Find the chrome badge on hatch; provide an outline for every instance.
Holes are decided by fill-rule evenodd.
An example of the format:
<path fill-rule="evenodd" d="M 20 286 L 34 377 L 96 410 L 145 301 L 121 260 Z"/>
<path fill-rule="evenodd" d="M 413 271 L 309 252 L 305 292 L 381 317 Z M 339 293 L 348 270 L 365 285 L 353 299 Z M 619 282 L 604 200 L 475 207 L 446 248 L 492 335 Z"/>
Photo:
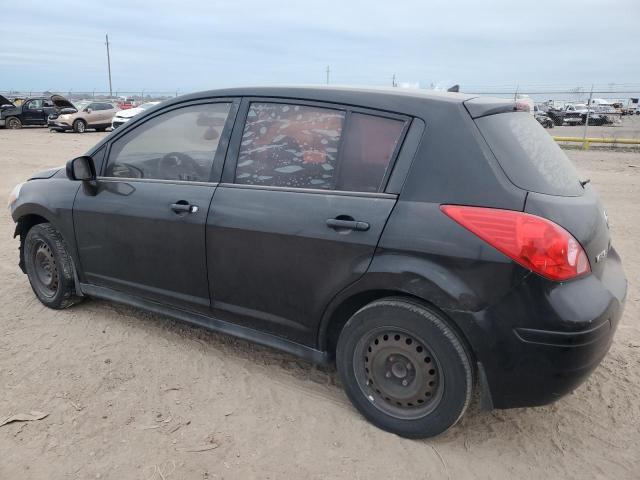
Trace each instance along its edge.
<path fill-rule="evenodd" d="M 596 255 L 595 259 L 596 261 L 597 264 L 606 258 L 608 254 L 608 250 L 606 249 Z"/>

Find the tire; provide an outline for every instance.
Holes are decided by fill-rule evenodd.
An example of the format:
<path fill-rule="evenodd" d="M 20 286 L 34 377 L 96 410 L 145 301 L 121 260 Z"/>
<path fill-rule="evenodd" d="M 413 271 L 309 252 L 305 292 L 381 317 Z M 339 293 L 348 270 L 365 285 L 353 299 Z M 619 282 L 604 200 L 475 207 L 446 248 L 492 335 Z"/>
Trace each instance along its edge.
<path fill-rule="evenodd" d="M 58 230 L 48 223 L 42 223 L 34 226 L 29 230 L 24 240 L 24 257 L 27 276 L 34 292 L 38 298 L 45 306 L 55 309 L 63 309 L 81 301 L 81 297 L 76 296 L 73 263 L 68 253 L 68 249 L 64 240 Z"/>
<path fill-rule="evenodd" d="M 85 121 L 81 119 L 78 119 L 73 122 L 73 130 L 77 133 L 83 133 L 86 131 L 87 125 Z"/>
<path fill-rule="evenodd" d="M 409 438 L 424 438 L 438 435 L 454 425 L 463 415 L 470 402 L 473 389 L 473 373 L 471 360 L 458 336 L 439 314 L 420 304 L 406 299 L 390 297 L 370 303 L 354 314 L 342 330 L 338 342 L 336 356 L 338 372 L 350 400 L 362 415 L 379 428 Z"/>
<path fill-rule="evenodd" d="M 21 129 L 22 127 L 22 123 L 20 119 L 16 117 L 8 117 L 5 122 L 6 128 L 11 129 Z"/>

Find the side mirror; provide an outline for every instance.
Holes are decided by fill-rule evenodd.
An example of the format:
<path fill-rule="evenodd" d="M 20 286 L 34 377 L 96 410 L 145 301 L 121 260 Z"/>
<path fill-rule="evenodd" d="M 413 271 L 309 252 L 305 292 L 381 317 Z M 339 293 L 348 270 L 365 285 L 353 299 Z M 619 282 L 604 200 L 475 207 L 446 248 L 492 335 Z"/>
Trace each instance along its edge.
<path fill-rule="evenodd" d="M 96 174 L 95 165 L 92 158 L 89 156 L 81 156 L 68 161 L 66 165 L 66 172 L 68 179 L 76 181 L 92 181 L 96 179 Z"/>
<path fill-rule="evenodd" d="M 86 108 L 85 111 L 86 113 L 90 114 L 92 111 L 92 109 L 90 108 Z"/>

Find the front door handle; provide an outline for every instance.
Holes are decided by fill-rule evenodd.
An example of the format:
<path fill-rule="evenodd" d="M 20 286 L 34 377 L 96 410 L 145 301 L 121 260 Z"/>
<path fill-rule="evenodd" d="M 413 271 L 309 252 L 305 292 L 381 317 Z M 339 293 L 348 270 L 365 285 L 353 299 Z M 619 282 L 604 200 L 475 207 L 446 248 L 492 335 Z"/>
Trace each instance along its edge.
<path fill-rule="evenodd" d="M 179 202 L 171 204 L 170 206 L 173 211 L 177 213 L 195 213 L 199 210 L 197 205 L 192 205 L 185 201 L 179 201 Z"/>
<path fill-rule="evenodd" d="M 337 218 L 333 218 L 326 221 L 327 227 L 338 230 L 346 230 L 365 231 L 369 230 L 370 226 L 369 223 L 361 221 L 357 221 L 349 217 L 347 217 L 351 219 L 343 219 L 339 217 Z"/>

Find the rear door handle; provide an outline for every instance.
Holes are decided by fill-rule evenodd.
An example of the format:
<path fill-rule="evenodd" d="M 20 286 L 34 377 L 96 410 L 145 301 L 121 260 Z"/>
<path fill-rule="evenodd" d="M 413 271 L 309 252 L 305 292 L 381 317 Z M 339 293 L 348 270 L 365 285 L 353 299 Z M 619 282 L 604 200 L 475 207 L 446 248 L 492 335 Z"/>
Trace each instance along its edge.
<path fill-rule="evenodd" d="M 361 221 L 351 220 L 346 220 L 333 218 L 327 220 L 326 223 L 328 227 L 337 230 L 342 229 L 346 229 L 360 231 L 367 231 L 370 227 L 369 223 Z"/>
<path fill-rule="evenodd" d="M 171 204 L 170 206 L 173 211 L 177 213 L 196 213 L 198 210 L 198 206 L 189 204 L 185 201 L 179 201 L 179 202 Z"/>

